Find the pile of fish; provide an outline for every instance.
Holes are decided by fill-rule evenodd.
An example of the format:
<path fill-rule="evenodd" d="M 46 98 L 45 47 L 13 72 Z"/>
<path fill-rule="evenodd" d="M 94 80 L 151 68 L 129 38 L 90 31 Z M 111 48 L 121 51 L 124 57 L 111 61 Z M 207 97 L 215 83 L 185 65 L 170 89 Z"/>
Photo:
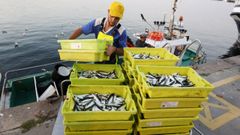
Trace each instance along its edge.
<path fill-rule="evenodd" d="M 78 95 L 74 95 L 73 99 L 75 103 L 74 107 L 74 111 L 126 111 L 126 106 L 124 98 L 121 97 L 115 94 L 102 94 L 95 93 L 91 94 L 86 94 Z"/>
<path fill-rule="evenodd" d="M 147 80 L 146 81 L 149 85 L 153 86 L 157 86 L 172 87 L 192 87 L 195 85 L 191 82 L 190 82 L 187 76 L 182 76 L 177 73 L 175 73 L 171 75 L 154 74 L 149 73 L 145 75 Z"/>
<path fill-rule="evenodd" d="M 115 70 L 111 71 L 112 72 L 101 71 L 97 71 L 87 70 L 89 71 L 84 71 L 78 72 L 78 75 L 80 79 L 85 78 L 89 78 L 100 79 L 98 78 L 103 79 L 103 78 L 106 79 L 117 79 L 116 73 Z"/>
<path fill-rule="evenodd" d="M 132 57 L 135 59 L 160 59 L 160 56 L 156 56 L 150 55 L 150 52 L 149 54 L 141 53 L 139 54 L 132 54 Z"/>

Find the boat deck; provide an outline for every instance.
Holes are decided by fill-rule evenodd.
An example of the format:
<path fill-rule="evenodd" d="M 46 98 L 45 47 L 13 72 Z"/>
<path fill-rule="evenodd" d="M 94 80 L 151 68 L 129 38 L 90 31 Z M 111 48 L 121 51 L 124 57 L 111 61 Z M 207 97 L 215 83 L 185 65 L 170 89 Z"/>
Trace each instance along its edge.
<path fill-rule="evenodd" d="M 209 101 L 204 103 L 203 104 L 204 109 L 199 116 L 200 120 L 194 122 L 196 129 L 200 131 L 204 135 L 239 135 L 240 131 L 240 79 L 240 56 L 237 56 L 226 59 L 213 61 L 200 66 L 199 66 L 197 70 L 199 74 L 213 84 L 216 88 L 209 96 Z M 48 119 L 48 121 L 39 124 L 24 134 L 48 134 L 59 135 L 63 134 L 63 130 L 62 117 L 60 113 L 59 109 L 60 101 L 50 104 L 49 102 L 35 103 L 28 105 L 21 106 L 5 110 L 1 112 L 0 119 L 0 134 L 13 134 L 11 135 L 19 134 L 23 134 L 20 129 L 21 125 L 21 121 L 23 123 L 36 117 L 36 113 L 32 112 L 31 114 L 29 110 L 40 110 L 44 108 L 45 112 L 49 112 L 53 113 L 57 117 L 52 117 Z M 198 135 L 200 134 L 194 131 L 192 135 Z"/>

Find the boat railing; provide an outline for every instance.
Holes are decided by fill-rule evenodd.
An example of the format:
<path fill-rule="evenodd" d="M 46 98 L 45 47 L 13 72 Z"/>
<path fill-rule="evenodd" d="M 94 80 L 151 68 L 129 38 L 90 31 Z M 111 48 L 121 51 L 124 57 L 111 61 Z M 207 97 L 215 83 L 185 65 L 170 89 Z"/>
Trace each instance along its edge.
<path fill-rule="evenodd" d="M 67 63 L 68 62 L 58 61 L 56 62 L 49 63 L 33 66 L 22 68 L 10 70 L 5 72 L 4 74 L 5 75 L 1 77 L 3 81 L 2 86 L 1 96 L 0 109 L 1 110 L 5 108 L 6 96 L 6 92 L 7 94 L 6 88 L 10 86 L 7 85 L 9 79 L 16 78 L 17 75 L 17 77 L 21 76 L 20 73 L 21 72 L 25 73 L 24 75 L 25 77 L 25 74 L 30 74 L 42 72 L 52 71 L 54 68 L 53 66 L 57 64 L 63 63 Z M 12 75 L 10 78 L 9 76 L 12 74 Z M 36 82 L 36 78 L 34 82 L 37 83 Z M 35 83 L 35 88 L 36 86 L 36 85 Z M 1 84 L 1 80 L 0 82 Z M 39 69 L 41 70 L 38 70 Z"/>
<path fill-rule="evenodd" d="M 181 65 L 182 63 L 183 58 L 187 50 L 191 50 L 195 52 L 196 54 L 196 56 L 192 59 L 192 63 L 191 66 L 193 66 L 197 64 L 200 64 L 200 62 L 204 63 L 206 60 L 206 54 L 204 50 L 203 49 L 201 41 L 199 39 L 195 39 L 195 40 L 190 43 L 191 44 L 186 45 L 182 52 L 181 52 L 179 56 L 180 60 L 177 65 Z"/>
<path fill-rule="evenodd" d="M 61 82 L 61 86 L 60 89 L 62 94 L 64 95 L 63 92 L 64 94 L 63 90 L 64 92 L 64 88 L 63 88 L 65 83 L 70 83 L 70 80 L 64 80 Z M 64 101 L 64 96 L 62 96 L 62 101 Z"/>

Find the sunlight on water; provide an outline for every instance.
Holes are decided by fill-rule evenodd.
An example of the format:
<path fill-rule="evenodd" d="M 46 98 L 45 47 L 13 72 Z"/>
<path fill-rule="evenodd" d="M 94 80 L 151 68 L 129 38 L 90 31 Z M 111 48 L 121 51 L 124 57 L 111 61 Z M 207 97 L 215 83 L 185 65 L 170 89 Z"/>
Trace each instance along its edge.
<path fill-rule="evenodd" d="M 60 47 L 57 43 L 57 39 L 67 39 L 73 30 L 95 18 L 106 16 L 108 6 L 111 1 L 93 0 L 88 1 L 82 0 L 40 0 L 42 1 L 24 0 L 20 1 L 16 0 L 1 0 L 0 3 L 1 6 L 0 11 L 1 14 L 0 19 L 0 71 L 4 71 L 12 69 L 56 61 L 60 59 L 56 50 Z M 235 41 L 237 37 L 237 30 L 234 21 L 229 15 L 233 7 L 233 3 L 227 3 L 219 1 L 207 0 L 179 0 L 177 7 L 177 16 L 184 15 L 184 24 L 187 29 L 190 37 L 200 39 L 202 42 L 204 47 L 207 51 L 208 59 L 216 59 L 219 55 L 224 54 L 227 50 Z M 126 27 L 128 35 L 134 40 L 132 34 L 136 32 L 143 32 L 148 25 L 141 20 L 140 14 L 143 13 L 148 21 L 153 24 L 153 21 L 162 20 L 164 15 L 170 13 L 172 1 L 168 0 L 121 0 L 125 6 L 125 14 L 121 23 Z M 86 36 L 89 38 L 93 38 L 93 36 Z M 84 36 L 80 38 L 86 38 Z"/>

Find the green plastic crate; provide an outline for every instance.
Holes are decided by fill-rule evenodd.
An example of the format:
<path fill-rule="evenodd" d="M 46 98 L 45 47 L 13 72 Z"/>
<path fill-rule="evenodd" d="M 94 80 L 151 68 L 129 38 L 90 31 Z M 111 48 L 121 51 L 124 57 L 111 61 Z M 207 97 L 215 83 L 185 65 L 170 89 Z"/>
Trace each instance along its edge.
<path fill-rule="evenodd" d="M 106 55 L 104 50 L 100 51 L 92 50 L 58 50 L 60 58 L 60 60 L 69 61 L 73 61 L 90 62 L 97 62 L 108 61 L 110 57 Z"/>
<path fill-rule="evenodd" d="M 74 86 L 70 85 L 67 92 L 67 98 L 64 102 L 62 110 L 63 118 L 64 116 L 64 121 L 69 122 L 85 121 L 110 120 L 130 120 L 131 116 L 137 113 L 136 107 L 134 102 L 131 96 L 131 91 L 130 93 L 129 87 L 125 86 L 115 85 L 84 85 Z M 108 94 L 113 93 L 122 97 L 125 99 L 126 107 L 127 111 L 100 111 L 96 112 L 90 111 L 79 111 L 77 112 L 73 111 L 74 106 L 73 95 L 76 94 L 87 94 L 89 93 L 93 93 Z"/>
<path fill-rule="evenodd" d="M 85 131 L 102 130 L 128 130 L 132 129 L 134 123 L 134 119 L 132 117 L 131 120 L 125 121 L 92 121 L 76 122 L 64 122 L 64 126 L 69 129 L 69 130 L 74 132 L 77 131 Z"/>
<path fill-rule="evenodd" d="M 208 95 L 214 88 L 215 87 L 203 78 L 195 71 L 191 68 L 189 67 L 181 67 L 161 66 L 137 66 L 137 70 L 138 74 L 137 80 L 139 84 L 140 88 L 143 92 L 147 93 L 150 98 L 155 97 L 185 97 L 187 98 L 194 97 L 198 98 L 203 97 L 208 97 Z M 171 87 L 155 86 L 151 86 L 147 84 L 145 74 L 149 73 L 158 74 L 170 75 L 174 73 L 178 73 L 181 75 L 187 76 L 188 78 L 195 86 L 191 87 Z"/>
<path fill-rule="evenodd" d="M 86 131 L 72 132 L 68 130 L 65 130 L 64 133 L 64 135 L 131 135 L 133 131 L 131 130 L 108 130 L 92 131 Z"/>
<path fill-rule="evenodd" d="M 150 119 L 146 119 L 140 118 L 139 114 L 138 116 L 137 123 L 139 128 L 144 128 L 159 127 L 176 126 L 181 126 L 185 125 L 186 126 L 191 125 L 192 122 L 199 119 L 197 118 L 199 117 L 187 118 L 164 118 Z"/>
<path fill-rule="evenodd" d="M 70 76 L 70 80 L 72 85 L 119 85 L 124 83 L 125 79 L 124 75 L 122 71 L 122 69 L 120 65 L 110 64 L 79 64 L 75 63 L 73 66 L 73 70 Z M 94 71 L 98 70 L 110 72 L 114 70 L 115 70 L 117 78 L 115 79 L 103 79 L 85 78 L 83 79 L 82 77 L 81 80 L 78 76 L 78 72 L 81 71 L 85 71 L 87 70 L 94 70 Z"/>
<path fill-rule="evenodd" d="M 150 98 L 146 96 L 148 95 L 141 90 L 139 90 L 139 85 L 138 83 L 135 83 L 133 87 L 132 87 L 134 92 L 139 92 L 135 94 L 139 101 L 141 105 L 144 109 L 152 109 L 169 108 L 195 108 L 200 106 L 202 102 L 206 101 L 208 100 L 207 96 L 206 98 Z M 136 80 L 134 81 L 136 82 Z"/>
<path fill-rule="evenodd" d="M 143 118 L 147 119 L 164 118 L 178 118 L 189 117 L 189 118 L 193 117 L 197 117 L 199 115 L 200 111 L 202 111 L 203 108 L 199 107 L 200 108 L 179 108 L 163 109 L 144 109 L 139 102 L 140 101 L 137 101 L 137 105 L 138 109 L 143 116 Z"/>
<path fill-rule="evenodd" d="M 125 60 L 123 65 L 125 69 L 126 73 L 129 79 L 130 78 L 135 78 L 137 75 L 136 68 L 132 68 L 130 65 L 130 62 L 126 60 Z"/>
<path fill-rule="evenodd" d="M 167 50 L 164 48 L 124 48 L 124 59 L 125 61 L 129 61 L 131 67 L 134 69 L 136 68 L 136 65 L 150 65 L 167 66 L 175 66 L 179 60 L 180 59 L 176 56 L 172 54 Z M 152 55 L 156 56 L 160 56 L 161 59 L 151 59 L 147 60 L 139 59 L 134 59 L 132 56 L 132 54 L 140 54 L 138 53 L 143 53 Z"/>
<path fill-rule="evenodd" d="M 138 131 L 140 135 L 145 135 L 160 134 L 164 134 L 168 135 L 166 134 L 180 135 L 184 135 L 190 132 L 190 130 L 194 127 L 193 124 L 192 125 L 184 126 L 178 126 L 162 127 L 146 128 L 138 128 Z"/>
<path fill-rule="evenodd" d="M 91 39 L 82 39 L 78 40 L 58 40 L 58 43 L 60 43 L 61 49 L 64 50 L 74 49 L 75 50 L 106 50 L 107 46 L 108 45 L 112 45 L 113 43 L 113 41 L 107 40 Z"/>

